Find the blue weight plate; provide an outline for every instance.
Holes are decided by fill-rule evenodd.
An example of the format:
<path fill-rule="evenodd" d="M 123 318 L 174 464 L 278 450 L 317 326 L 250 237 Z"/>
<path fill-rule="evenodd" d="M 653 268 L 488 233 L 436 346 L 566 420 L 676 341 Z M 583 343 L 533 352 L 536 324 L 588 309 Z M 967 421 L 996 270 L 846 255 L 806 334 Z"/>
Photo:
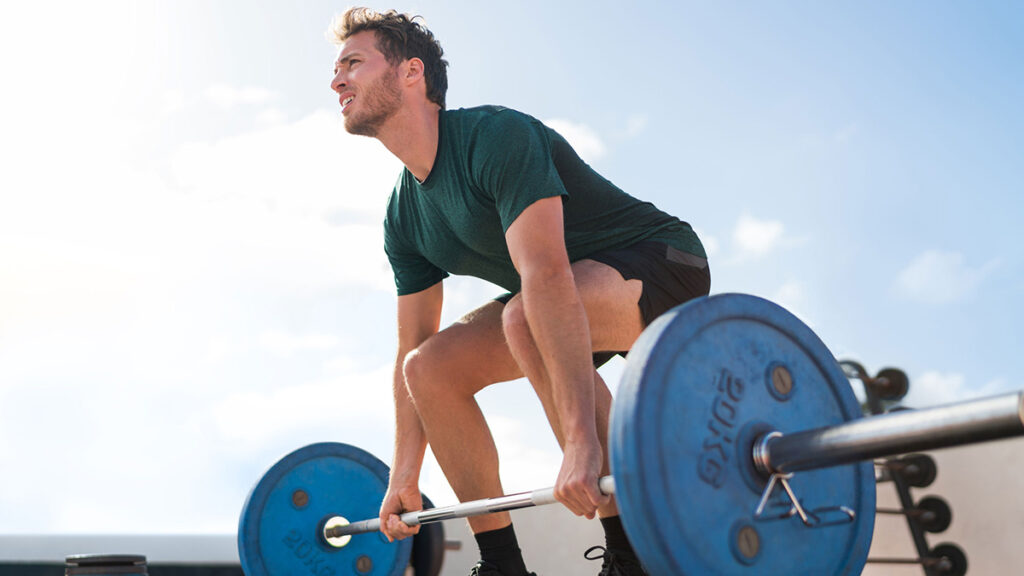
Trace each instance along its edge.
<path fill-rule="evenodd" d="M 751 455 L 753 440 L 770 429 L 788 433 L 841 423 L 861 416 L 859 405 L 840 367 L 820 339 L 793 315 L 771 302 L 750 295 L 726 294 L 692 301 L 665 314 L 648 328 L 631 351 L 614 407 L 611 428 L 611 460 L 622 518 L 630 538 L 652 575 L 859 575 L 866 561 L 874 523 L 875 481 L 871 462 L 796 473 L 790 483 L 802 505 L 815 513 L 820 525 L 807 528 L 798 517 L 778 518 L 791 510 L 784 492 L 776 490 L 762 519 L 754 516 L 765 482 L 754 470 Z M 847 507 L 857 515 L 852 522 L 838 507 Z"/>
<path fill-rule="evenodd" d="M 401 576 L 409 564 L 412 545 L 412 538 L 390 543 L 379 533 L 354 535 L 348 545 L 335 549 L 320 538 L 324 521 L 331 516 L 342 516 L 352 522 L 376 517 L 388 484 L 388 467 L 376 457 L 356 447 L 339 443 L 319 443 L 304 447 L 289 454 L 276 463 L 256 484 L 243 507 L 239 525 L 238 546 L 243 572 L 248 576 Z"/>

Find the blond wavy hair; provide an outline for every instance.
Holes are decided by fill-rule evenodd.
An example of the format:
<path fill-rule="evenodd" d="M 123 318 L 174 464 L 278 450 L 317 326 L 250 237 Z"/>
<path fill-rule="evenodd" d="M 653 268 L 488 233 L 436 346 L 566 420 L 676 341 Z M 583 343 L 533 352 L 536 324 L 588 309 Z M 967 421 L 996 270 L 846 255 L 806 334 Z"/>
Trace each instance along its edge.
<path fill-rule="evenodd" d="M 375 32 L 377 48 L 392 66 L 412 58 L 418 58 L 424 63 L 424 75 L 426 83 L 426 94 L 429 100 L 444 108 L 447 88 L 447 61 L 443 59 L 443 50 L 431 31 L 415 20 L 423 18 L 391 10 L 380 12 L 364 7 L 352 7 L 333 19 L 327 31 L 328 40 L 337 45 L 343 44 L 355 34 L 368 30 Z"/>

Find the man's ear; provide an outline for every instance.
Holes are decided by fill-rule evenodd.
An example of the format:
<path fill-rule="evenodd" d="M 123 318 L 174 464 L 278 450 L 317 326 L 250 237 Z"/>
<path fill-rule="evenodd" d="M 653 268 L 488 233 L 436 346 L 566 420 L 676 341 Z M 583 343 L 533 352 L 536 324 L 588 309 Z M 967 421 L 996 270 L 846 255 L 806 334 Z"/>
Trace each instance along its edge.
<path fill-rule="evenodd" d="M 421 59 L 415 57 L 406 61 L 405 72 L 405 80 L 408 82 L 414 82 L 422 78 L 424 74 L 424 65 Z"/>

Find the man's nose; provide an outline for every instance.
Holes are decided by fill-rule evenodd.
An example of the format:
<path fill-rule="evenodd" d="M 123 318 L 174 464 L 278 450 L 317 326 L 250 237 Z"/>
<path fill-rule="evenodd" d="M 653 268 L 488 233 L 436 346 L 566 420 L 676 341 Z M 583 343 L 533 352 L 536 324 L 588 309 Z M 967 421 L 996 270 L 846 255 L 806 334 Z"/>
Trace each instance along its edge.
<path fill-rule="evenodd" d="M 346 79 L 343 71 L 339 71 L 332 80 L 331 85 L 332 90 L 339 93 L 346 87 Z"/>

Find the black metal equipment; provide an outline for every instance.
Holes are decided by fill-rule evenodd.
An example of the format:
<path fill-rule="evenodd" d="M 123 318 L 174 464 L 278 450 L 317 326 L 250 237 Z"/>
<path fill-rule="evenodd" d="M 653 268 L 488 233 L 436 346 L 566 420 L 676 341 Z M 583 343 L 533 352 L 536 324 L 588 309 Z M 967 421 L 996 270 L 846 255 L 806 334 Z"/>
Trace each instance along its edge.
<path fill-rule="evenodd" d="M 914 504 L 909 488 L 921 488 L 930 486 L 937 477 L 937 467 L 934 459 L 925 454 L 908 454 L 895 458 L 891 458 L 876 462 L 876 477 L 879 482 L 892 482 L 902 507 L 894 509 L 888 508 L 878 508 L 876 514 L 904 515 L 917 553 L 917 558 L 869 558 L 868 563 L 903 564 L 915 564 L 921 566 L 926 576 L 963 576 L 967 570 L 967 559 L 962 549 L 953 543 L 943 543 L 929 549 L 925 533 L 940 533 L 948 528 L 952 520 L 952 511 L 947 502 L 936 496 L 926 496 Z M 895 368 L 884 368 L 873 379 L 859 362 L 844 360 L 839 363 L 850 378 L 861 380 L 865 389 L 867 413 L 877 416 L 886 413 L 910 413 L 914 411 L 902 406 L 894 406 L 886 410 L 883 402 L 894 402 L 904 398 L 909 388 L 909 380 L 903 371 Z M 919 449 L 908 444 L 908 450 Z"/>

